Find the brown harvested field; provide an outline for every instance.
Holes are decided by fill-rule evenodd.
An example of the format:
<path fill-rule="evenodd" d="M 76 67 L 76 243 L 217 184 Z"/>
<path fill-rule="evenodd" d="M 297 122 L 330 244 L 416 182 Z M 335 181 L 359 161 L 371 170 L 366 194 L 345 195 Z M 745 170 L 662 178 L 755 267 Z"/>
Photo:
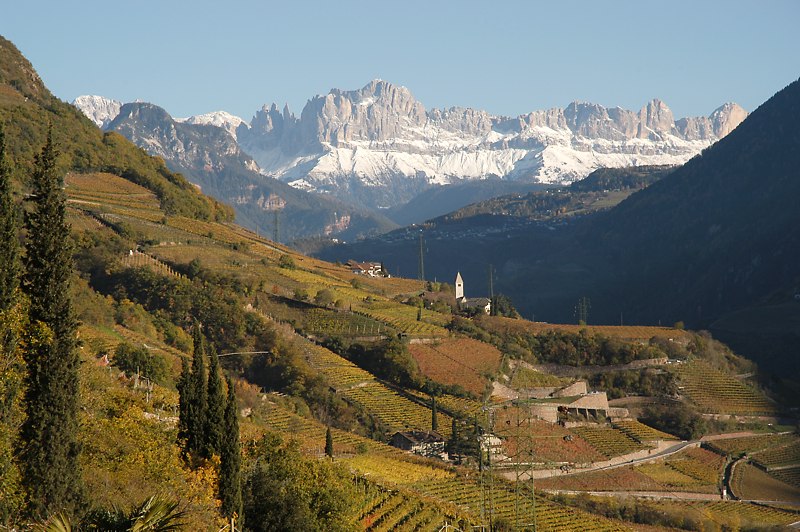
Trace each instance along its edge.
<path fill-rule="evenodd" d="M 515 407 L 496 409 L 494 415 L 494 433 L 503 439 L 504 453 L 514 461 L 524 462 L 587 463 L 604 460 L 605 456 L 601 454 L 585 440 L 570 430 L 549 422 L 526 418 L 524 412 Z"/>
<path fill-rule="evenodd" d="M 426 344 L 418 343 L 409 345 L 409 350 L 425 376 L 437 382 L 449 385 L 459 385 L 468 391 L 480 396 L 485 390 L 488 380 L 486 375 L 494 374 L 498 369 L 502 355 L 495 347 L 476 340 L 465 338 L 449 338 Z"/>
<path fill-rule="evenodd" d="M 543 489 L 552 489 L 582 491 L 647 491 L 651 492 L 664 491 L 664 487 L 652 478 L 630 467 L 621 467 L 608 470 L 596 471 L 565 476 L 536 480 L 536 487 Z"/>
<path fill-rule="evenodd" d="M 736 465 L 732 482 L 732 489 L 737 497 L 748 500 L 760 500 L 794 502 L 800 502 L 800 489 L 780 481 L 774 478 L 762 470 L 750 464 L 741 463 Z"/>
<path fill-rule="evenodd" d="M 567 324 L 553 324 L 541 322 L 532 322 L 525 320 L 500 317 L 481 317 L 482 324 L 492 331 L 500 332 L 539 334 L 551 331 L 558 331 L 572 333 L 577 333 L 584 329 L 588 330 L 590 334 L 597 334 L 608 337 L 613 337 L 628 340 L 646 341 L 654 337 L 688 341 L 691 333 L 674 328 L 650 326 L 612 326 L 608 325 L 586 326 Z"/>

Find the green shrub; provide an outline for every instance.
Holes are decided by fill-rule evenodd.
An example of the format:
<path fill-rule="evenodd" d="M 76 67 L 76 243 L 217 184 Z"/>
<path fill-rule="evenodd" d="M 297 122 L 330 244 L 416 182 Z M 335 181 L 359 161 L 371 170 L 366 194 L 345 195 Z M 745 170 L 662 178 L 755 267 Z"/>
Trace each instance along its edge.
<path fill-rule="evenodd" d="M 137 347 L 127 343 L 122 343 L 116 348 L 113 360 L 114 365 L 129 374 L 133 374 L 137 372 L 141 375 L 159 384 L 163 384 L 169 380 L 169 367 L 164 356 L 145 347 Z"/>

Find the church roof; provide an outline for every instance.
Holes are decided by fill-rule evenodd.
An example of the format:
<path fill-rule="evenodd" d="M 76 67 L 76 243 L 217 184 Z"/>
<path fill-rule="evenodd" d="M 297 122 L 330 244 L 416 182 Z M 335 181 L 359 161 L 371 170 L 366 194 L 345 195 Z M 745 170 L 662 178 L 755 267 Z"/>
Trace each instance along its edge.
<path fill-rule="evenodd" d="M 491 299 L 484 297 L 477 297 L 475 298 L 464 298 L 462 304 L 470 307 L 475 306 L 485 307 L 491 303 Z"/>

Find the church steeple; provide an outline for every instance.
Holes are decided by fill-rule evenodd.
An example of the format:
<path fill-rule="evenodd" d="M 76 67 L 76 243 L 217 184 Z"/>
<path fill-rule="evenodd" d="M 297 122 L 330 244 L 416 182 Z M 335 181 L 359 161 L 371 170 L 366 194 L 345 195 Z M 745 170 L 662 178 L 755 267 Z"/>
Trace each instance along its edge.
<path fill-rule="evenodd" d="M 464 284 L 460 272 L 458 272 L 455 281 L 455 297 L 457 301 L 464 298 Z"/>

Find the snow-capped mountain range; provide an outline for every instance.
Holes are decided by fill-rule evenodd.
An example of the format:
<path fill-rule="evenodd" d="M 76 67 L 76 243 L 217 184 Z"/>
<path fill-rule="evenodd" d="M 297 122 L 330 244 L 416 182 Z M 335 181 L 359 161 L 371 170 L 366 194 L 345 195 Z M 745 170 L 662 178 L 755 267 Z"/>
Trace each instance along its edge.
<path fill-rule="evenodd" d="M 259 109 L 250 122 L 221 111 L 184 119 L 186 123 L 215 125 L 228 131 L 244 152 L 254 159 L 262 173 L 308 191 L 330 194 L 374 209 L 406 202 L 426 188 L 470 180 L 495 178 L 550 183 L 567 183 L 584 177 L 598 167 L 681 164 L 730 132 L 748 115 L 738 104 L 726 103 L 707 116 L 675 119 L 666 104 L 655 98 L 637 112 L 576 101 L 566 107 L 528 113 L 515 117 L 494 116 L 472 108 L 426 109 L 407 88 L 376 79 L 357 91 L 334 90 L 309 100 L 299 116 L 274 104 Z M 73 103 L 101 127 L 107 127 L 119 102 L 98 97 L 80 97 Z"/>

